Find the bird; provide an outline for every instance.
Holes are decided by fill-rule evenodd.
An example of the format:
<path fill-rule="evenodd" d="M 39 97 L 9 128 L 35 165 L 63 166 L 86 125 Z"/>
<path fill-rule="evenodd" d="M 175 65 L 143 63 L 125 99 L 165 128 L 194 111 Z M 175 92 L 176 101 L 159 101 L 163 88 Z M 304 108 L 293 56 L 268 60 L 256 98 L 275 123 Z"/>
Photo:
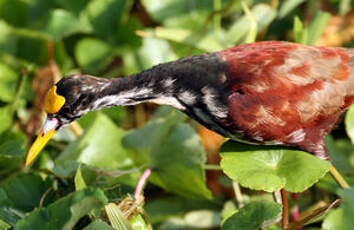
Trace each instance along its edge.
<path fill-rule="evenodd" d="M 294 147 L 312 154 L 322 159 L 330 160 L 323 138 L 335 127 L 344 111 L 354 103 L 354 48 L 324 47 L 313 46 L 282 41 L 262 41 L 237 46 L 215 52 L 196 55 L 157 65 L 151 68 L 124 78 L 101 78 L 88 75 L 72 75 L 63 78 L 48 91 L 45 101 L 46 121 L 42 129 L 27 155 L 26 165 L 29 165 L 56 131 L 78 119 L 88 112 L 112 106 L 125 106 L 148 102 L 171 106 L 183 112 L 206 127 L 224 136 L 240 142 L 261 145 L 281 145 Z"/>

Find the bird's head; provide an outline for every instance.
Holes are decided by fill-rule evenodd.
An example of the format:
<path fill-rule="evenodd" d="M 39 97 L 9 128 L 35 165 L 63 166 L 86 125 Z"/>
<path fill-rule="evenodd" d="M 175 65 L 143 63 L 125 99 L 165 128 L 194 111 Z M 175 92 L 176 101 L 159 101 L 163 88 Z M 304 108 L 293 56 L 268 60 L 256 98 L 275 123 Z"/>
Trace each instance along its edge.
<path fill-rule="evenodd" d="M 57 130 L 69 124 L 89 111 L 94 109 L 93 104 L 100 93 L 96 90 L 100 88 L 96 86 L 105 84 L 107 80 L 84 75 L 75 75 L 64 78 L 54 85 L 47 93 L 45 99 L 44 106 L 47 117 L 42 129 L 34 143 L 32 145 L 28 153 L 26 160 L 26 165 L 30 164 Z"/>

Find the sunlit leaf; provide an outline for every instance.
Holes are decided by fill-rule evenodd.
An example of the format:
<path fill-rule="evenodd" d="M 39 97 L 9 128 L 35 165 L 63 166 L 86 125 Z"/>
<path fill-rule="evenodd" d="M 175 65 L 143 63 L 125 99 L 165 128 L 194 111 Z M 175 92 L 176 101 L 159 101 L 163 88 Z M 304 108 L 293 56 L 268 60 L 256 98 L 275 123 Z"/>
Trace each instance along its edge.
<path fill-rule="evenodd" d="M 7 102 L 11 102 L 14 98 L 16 91 L 17 82 L 18 78 L 18 74 L 12 70 L 12 69 L 5 65 L 1 63 L 0 64 L 0 100 L 3 101 Z"/>
<path fill-rule="evenodd" d="M 231 141 L 227 141 L 223 146 L 220 152 L 222 157 L 221 166 L 225 173 L 232 179 L 244 186 L 252 189 L 273 192 L 284 188 L 288 191 L 295 192 L 301 192 L 311 186 L 324 176 L 331 166 L 328 161 L 318 159 L 314 156 L 304 152 L 296 150 L 275 147 L 259 146 L 251 146 Z"/>
<path fill-rule="evenodd" d="M 72 230 L 77 221 L 92 210 L 102 208 L 107 201 L 107 199 L 104 194 L 100 189 L 88 188 L 70 194 L 58 200 L 52 204 L 45 208 L 41 208 L 34 211 L 24 218 L 17 222 L 15 229 L 20 230 L 31 230 L 35 229 L 52 230 Z"/>
<path fill-rule="evenodd" d="M 279 11 L 278 17 L 281 18 L 285 17 L 286 16 L 297 7 L 304 2 L 306 1 L 304 0 L 284 0 L 286 1 L 282 1 Z"/>
<path fill-rule="evenodd" d="M 347 112 L 345 119 L 345 124 L 347 133 L 351 140 L 354 145 L 354 105 L 352 105 Z"/>
<path fill-rule="evenodd" d="M 4 221 L 0 219 L 0 230 L 6 230 L 11 228 L 11 225 L 10 225 Z"/>
<path fill-rule="evenodd" d="M 309 27 L 308 30 L 307 44 L 311 45 L 315 45 L 316 42 L 319 38 L 323 32 L 330 18 L 330 14 L 326 12 L 317 11 L 316 14 Z"/>
<path fill-rule="evenodd" d="M 114 170 L 132 166 L 132 161 L 126 154 L 126 152 L 121 145 L 121 139 L 124 135 L 124 131 L 118 127 L 106 116 L 100 113 L 99 113 L 90 126 L 86 129 L 84 134 L 77 140 L 73 142 L 68 146 L 66 147 L 64 151 L 55 161 L 56 165 L 63 165 L 67 161 L 72 161 L 72 160 L 107 170 Z"/>
<path fill-rule="evenodd" d="M 159 22 L 166 26 L 175 28 L 177 27 L 189 29 L 196 29 L 201 27 L 205 22 L 210 13 L 213 9 L 213 0 L 166 0 L 162 1 L 158 0 L 143 0 L 142 3 L 153 18 L 154 19 Z"/>
<path fill-rule="evenodd" d="M 163 106 L 155 116 L 153 120 L 140 129 L 129 132 L 123 139 L 123 143 L 132 155 L 137 165 L 149 167 L 153 169 L 151 181 L 167 190 L 184 196 L 198 198 L 210 198 L 211 195 L 205 184 L 205 173 L 201 167 L 205 162 L 205 153 L 200 141 L 199 137 L 193 129 L 187 124 L 182 122 L 185 117 L 179 112 Z"/>
<path fill-rule="evenodd" d="M 259 229 L 264 222 L 275 218 L 280 215 L 281 211 L 281 205 L 274 202 L 266 201 L 255 201 L 248 204 L 223 222 L 222 226 L 222 230 L 232 230 L 236 229 L 241 230 L 255 230 Z"/>
<path fill-rule="evenodd" d="M 48 19 L 46 24 L 41 30 L 42 32 L 48 36 L 53 40 L 61 39 L 62 38 L 69 35 L 77 33 L 86 33 L 91 31 L 91 27 L 90 24 L 83 19 L 78 18 L 74 16 L 71 12 L 61 9 L 56 9 L 52 11 L 51 11 Z"/>
<path fill-rule="evenodd" d="M 152 230 L 152 228 L 143 217 L 141 214 L 139 214 L 130 218 L 129 221 L 130 224 L 134 230 Z"/>
<path fill-rule="evenodd" d="M 0 127 L 0 134 L 11 127 L 13 120 L 13 109 L 11 105 L 6 105 L 8 106 L 0 107 L 0 122 L 1 120 Z"/>
<path fill-rule="evenodd" d="M 249 16 L 245 15 L 240 18 L 240 19 L 236 20 L 234 24 L 229 28 L 225 36 L 225 42 L 230 46 L 235 44 L 236 43 L 240 43 L 243 38 L 244 40 L 252 27 L 251 26 L 252 22 L 249 20 Z M 275 19 L 276 15 L 276 14 L 275 10 L 268 5 L 264 4 L 258 4 L 252 7 L 250 16 L 257 22 L 257 32 L 261 31 L 265 28 Z"/>
<path fill-rule="evenodd" d="M 77 60 L 79 64 L 86 73 L 91 74 L 98 74 L 100 70 L 106 63 L 107 58 L 109 57 L 112 52 L 111 53 L 111 48 L 109 45 L 102 41 L 97 39 L 91 38 L 84 38 L 78 42 L 76 47 L 75 48 L 75 55 Z"/>

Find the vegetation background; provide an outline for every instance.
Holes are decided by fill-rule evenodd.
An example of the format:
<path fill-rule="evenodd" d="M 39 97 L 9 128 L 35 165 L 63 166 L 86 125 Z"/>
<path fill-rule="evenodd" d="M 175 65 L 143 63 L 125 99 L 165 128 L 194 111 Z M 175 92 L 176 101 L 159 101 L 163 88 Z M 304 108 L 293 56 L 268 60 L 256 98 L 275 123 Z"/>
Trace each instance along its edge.
<path fill-rule="evenodd" d="M 111 108 L 89 114 L 71 126 L 59 132 L 48 145 L 34 164 L 29 168 L 24 167 L 25 154 L 45 119 L 43 100 L 46 92 L 52 84 L 65 75 L 83 73 L 106 77 L 124 77 L 160 63 L 195 54 L 214 51 L 255 40 L 286 40 L 315 45 L 354 47 L 354 19 L 353 0 L 243 0 L 4 0 L 0 0 L 0 229 L 83 229 L 87 230 L 118 229 L 261 229 L 280 229 L 281 204 L 278 191 L 284 187 L 289 193 L 291 229 L 352 229 L 354 225 L 354 189 L 340 190 L 327 173 L 329 164 L 301 151 L 240 145 L 229 141 L 218 151 L 225 139 L 202 127 L 179 112 L 170 108 L 147 104 L 124 108 Z M 354 186 L 354 109 L 352 106 L 336 130 L 326 140 L 334 164 L 350 183 Z M 132 196 L 138 179 L 147 168 L 153 169 L 143 195 L 136 200 Z"/>

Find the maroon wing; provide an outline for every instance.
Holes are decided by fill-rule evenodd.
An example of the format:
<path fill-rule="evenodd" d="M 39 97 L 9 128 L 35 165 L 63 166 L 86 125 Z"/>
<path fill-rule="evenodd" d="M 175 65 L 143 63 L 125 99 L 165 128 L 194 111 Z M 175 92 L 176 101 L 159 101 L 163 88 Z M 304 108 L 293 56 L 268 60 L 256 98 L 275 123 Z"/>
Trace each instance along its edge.
<path fill-rule="evenodd" d="M 352 51 L 339 48 L 314 47 L 291 43 L 274 41 L 242 45 L 219 53 L 228 66 L 229 82 L 231 93 L 228 99 L 229 105 L 229 122 L 234 125 L 234 129 L 243 130 L 247 138 L 265 143 L 270 142 L 297 146 L 307 151 L 326 157 L 326 150 L 323 144 L 323 138 L 333 127 L 344 108 L 353 103 L 354 87 L 354 56 Z"/>

